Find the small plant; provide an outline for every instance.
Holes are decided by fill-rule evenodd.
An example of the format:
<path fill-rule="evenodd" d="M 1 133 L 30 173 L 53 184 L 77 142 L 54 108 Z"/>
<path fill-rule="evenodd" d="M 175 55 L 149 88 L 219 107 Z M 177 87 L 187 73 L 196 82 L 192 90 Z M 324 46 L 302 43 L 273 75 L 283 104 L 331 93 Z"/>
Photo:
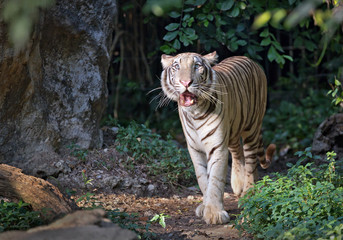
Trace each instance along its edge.
<path fill-rule="evenodd" d="M 335 77 L 334 84 L 330 84 L 332 90 L 328 91 L 327 95 L 331 95 L 332 99 L 333 98 L 332 102 L 334 105 L 338 105 L 342 103 L 343 103 L 343 88 L 341 82 L 337 79 Z"/>
<path fill-rule="evenodd" d="M 157 214 L 149 221 L 152 222 L 158 222 L 164 229 L 166 226 L 165 220 L 166 218 L 170 218 L 170 216 L 168 215 L 166 215 L 163 213 L 159 214 Z"/>
<path fill-rule="evenodd" d="M 132 171 L 135 166 L 146 166 L 147 173 L 152 176 L 158 176 L 165 183 L 169 183 L 174 185 L 183 184 L 189 185 L 195 183 L 195 176 L 192 162 L 186 150 L 178 147 L 176 143 L 172 140 L 171 136 L 167 136 L 167 140 L 163 140 L 159 134 L 153 132 L 144 125 L 140 125 L 134 122 L 132 122 L 127 128 L 119 127 L 116 143 L 118 152 L 127 153 L 129 156 L 127 164 Z"/>
<path fill-rule="evenodd" d="M 10 202 L 6 202 L 1 199 L 0 206 L 0 232 L 12 230 L 25 230 L 37 226 L 41 225 L 44 223 L 41 217 L 40 218 L 40 213 L 35 211 L 31 211 L 28 204 L 21 201 L 17 203 Z"/>
<path fill-rule="evenodd" d="M 70 144 L 72 145 L 67 146 L 71 151 L 71 155 L 78 158 L 79 160 L 84 161 L 85 161 L 88 154 L 88 150 L 87 149 L 83 149 L 78 145 L 74 143 Z"/>
<path fill-rule="evenodd" d="M 343 238 L 341 230 L 343 226 L 343 169 L 339 162 L 335 162 L 335 154 L 331 152 L 327 154 L 328 163 L 319 167 L 314 167 L 313 160 L 318 157 L 313 156 L 308 147 L 307 150 L 295 153 L 301 158 L 295 165 L 289 164 L 290 168 L 286 176 L 278 174 L 273 178 L 266 176 L 255 185 L 244 197 L 240 199 L 239 204 L 243 209 L 240 216 L 236 219 L 236 228 L 252 233 L 256 238 L 263 239 L 339 239 Z M 305 164 L 308 160 L 312 160 L 310 162 Z"/>
<path fill-rule="evenodd" d="M 112 222 L 117 224 L 122 228 L 130 230 L 136 232 L 139 236 L 140 239 L 143 239 L 147 240 L 155 238 L 155 234 L 149 231 L 150 223 L 146 223 L 145 226 L 141 225 L 139 222 L 139 218 L 138 214 L 133 213 L 131 214 L 123 212 L 121 212 L 117 209 L 115 209 L 115 210 L 107 212 L 107 216 Z"/>
<path fill-rule="evenodd" d="M 82 175 L 82 179 L 84 184 L 85 189 L 86 187 L 87 189 L 87 185 L 93 185 L 92 183 L 93 179 L 88 179 L 87 174 L 86 176 L 86 171 L 85 169 L 81 171 Z"/>

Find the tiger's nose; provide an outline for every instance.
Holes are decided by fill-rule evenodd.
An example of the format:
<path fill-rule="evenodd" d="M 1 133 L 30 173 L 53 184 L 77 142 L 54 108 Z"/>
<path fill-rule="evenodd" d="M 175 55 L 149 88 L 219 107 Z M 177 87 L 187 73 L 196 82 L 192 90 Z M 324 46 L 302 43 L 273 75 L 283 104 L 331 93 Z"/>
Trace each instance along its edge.
<path fill-rule="evenodd" d="M 188 87 L 192 84 L 193 81 L 191 80 L 183 81 L 182 79 L 181 82 L 180 80 L 181 84 L 187 88 Z"/>

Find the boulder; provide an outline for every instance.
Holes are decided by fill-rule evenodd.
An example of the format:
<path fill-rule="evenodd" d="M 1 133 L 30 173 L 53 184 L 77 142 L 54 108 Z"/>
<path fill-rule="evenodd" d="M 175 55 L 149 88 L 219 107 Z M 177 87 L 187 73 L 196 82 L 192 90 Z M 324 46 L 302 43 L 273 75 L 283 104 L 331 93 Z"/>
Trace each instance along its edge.
<path fill-rule="evenodd" d="M 337 155 L 337 159 L 343 159 L 343 113 L 333 115 L 321 123 L 316 132 L 313 140 L 312 149 L 313 153 L 320 156 L 324 159 L 326 158 L 326 153 L 330 151 L 334 151 Z"/>
<path fill-rule="evenodd" d="M 26 231 L 10 231 L 0 234 L 0 240 L 40 240 L 44 239 L 55 240 L 94 240 L 92 239 L 101 240 L 132 240 L 139 239 L 135 233 L 125 229 L 122 229 L 105 218 L 105 211 L 101 209 L 96 209 L 94 210 L 89 210 L 77 211 L 62 218 L 46 226 L 37 227 Z"/>
<path fill-rule="evenodd" d="M 0 162 L 23 168 L 24 172 L 34 174 L 33 170 L 41 166 L 42 156 L 51 156 L 48 161 L 50 165 L 54 165 L 55 158 L 54 154 L 72 144 L 76 144 L 82 148 L 96 148 L 102 146 L 103 138 L 99 125 L 107 102 L 107 89 L 106 82 L 111 56 L 111 45 L 114 28 L 114 18 L 116 14 L 116 0 L 58 0 L 53 7 L 40 14 L 39 21 L 35 24 L 31 39 L 25 48 L 19 52 L 13 50 L 7 39 L 7 29 L 4 23 L 0 21 L 0 146 Z M 54 168 L 49 170 L 49 174 L 54 175 Z M 0 8 L 4 1 L 0 0 Z"/>

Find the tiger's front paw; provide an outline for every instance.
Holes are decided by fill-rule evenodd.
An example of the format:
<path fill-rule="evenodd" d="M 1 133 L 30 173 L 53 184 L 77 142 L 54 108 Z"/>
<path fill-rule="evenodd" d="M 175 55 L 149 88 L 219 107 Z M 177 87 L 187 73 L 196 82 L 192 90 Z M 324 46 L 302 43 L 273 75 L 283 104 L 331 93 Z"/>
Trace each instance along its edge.
<path fill-rule="evenodd" d="M 204 206 L 203 213 L 203 218 L 207 224 L 224 224 L 228 222 L 229 222 L 230 218 L 228 213 L 222 208 L 218 208 L 217 206 L 211 205 L 206 205 L 208 206 Z M 199 205 L 198 209 L 200 207 Z"/>

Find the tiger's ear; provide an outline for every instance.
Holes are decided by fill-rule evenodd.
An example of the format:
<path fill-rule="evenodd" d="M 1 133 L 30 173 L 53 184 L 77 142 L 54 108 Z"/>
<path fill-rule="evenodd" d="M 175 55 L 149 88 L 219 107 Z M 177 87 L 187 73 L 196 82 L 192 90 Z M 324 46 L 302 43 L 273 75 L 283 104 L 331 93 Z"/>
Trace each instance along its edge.
<path fill-rule="evenodd" d="M 167 68 L 168 67 L 172 64 L 175 57 L 173 56 L 168 55 L 164 54 L 161 57 L 161 61 L 163 69 Z"/>
<path fill-rule="evenodd" d="M 216 52 L 216 51 L 213 52 L 203 56 L 202 57 L 209 61 L 210 64 L 212 65 L 216 64 L 218 57 L 217 53 Z"/>

